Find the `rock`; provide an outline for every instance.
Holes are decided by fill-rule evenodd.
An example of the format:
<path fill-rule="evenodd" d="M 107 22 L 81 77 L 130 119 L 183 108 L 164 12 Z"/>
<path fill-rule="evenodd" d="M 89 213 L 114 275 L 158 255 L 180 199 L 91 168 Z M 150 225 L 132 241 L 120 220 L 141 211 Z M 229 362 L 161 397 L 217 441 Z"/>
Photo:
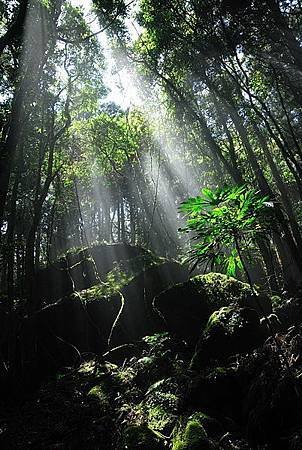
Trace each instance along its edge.
<path fill-rule="evenodd" d="M 54 304 L 47 307 L 27 318 L 19 335 L 20 350 L 26 363 L 24 369 L 28 374 L 30 370 L 36 372 L 38 368 L 41 376 L 51 373 L 61 367 L 75 364 L 79 361 L 83 353 L 93 353 L 101 356 L 108 348 L 108 340 L 110 336 L 110 348 L 116 347 L 139 339 L 147 334 L 152 334 L 161 330 L 162 326 L 152 308 L 152 298 L 171 285 L 187 278 L 187 269 L 176 262 L 161 260 L 159 264 L 152 263 L 150 267 L 140 271 L 138 275 L 130 271 L 124 275 L 118 272 L 119 276 L 114 272 L 110 272 L 106 283 L 97 285 L 83 291 L 75 293 Z"/>
<path fill-rule="evenodd" d="M 105 383 L 103 383 L 95 386 L 91 388 L 87 394 L 88 397 L 91 401 L 96 402 L 102 413 L 108 412 L 109 409 L 110 411 L 110 395 L 108 391 L 108 389 Z"/>
<path fill-rule="evenodd" d="M 151 429 L 167 436 L 170 435 L 176 422 L 179 404 L 179 393 L 180 391 L 176 381 L 171 378 L 164 378 L 151 385 L 145 395 L 146 399 L 145 404 L 148 416 L 148 424 Z"/>
<path fill-rule="evenodd" d="M 196 370 L 208 365 L 211 360 L 225 361 L 230 356 L 239 353 L 245 353 L 261 345 L 267 335 L 260 322 L 258 313 L 254 310 L 250 308 L 239 308 L 235 306 L 222 307 L 211 315 L 198 343 L 192 361 L 191 367 Z"/>
<path fill-rule="evenodd" d="M 65 449 L 97 449 L 108 450 L 115 448 L 112 444 L 113 438 L 116 434 L 113 401 L 105 408 L 100 404 L 100 393 L 114 399 L 116 395 L 109 376 L 107 367 L 98 363 L 94 360 L 81 365 L 78 369 L 66 370 L 43 384 L 39 390 L 33 392 L 24 399 L 10 408 L 14 413 L 14 418 L 10 413 L 7 417 L 8 423 L 7 430 L 0 433 L 0 448 L 7 449 L 27 449 L 31 448 L 50 449 L 60 448 Z M 3 425 L 3 411 L 1 411 L 1 429 Z"/>
<path fill-rule="evenodd" d="M 209 438 L 203 425 L 204 415 L 200 413 L 195 413 L 188 418 L 185 424 L 180 426 L 173 439 L 172 450 L 210 450 L 219 449 L 218 445 L 213 441 Z"/>
<path fill-rule="evenodd" d="M 171 361 L 167 358 L 154 355 L 146 356 L 139 358 L 135 365 L 135 369 L 137 373 L 135 377 L 136 383 L 141 386 L 146 386 L 146 383 L 152 383 L 157 380 L 166 375 L 171 367 Z"/>
<path fill-rule="evenodd" d="M 86 289 L 98 283 L 98 276 L 102 279 L 113 269 L 114 263 L 123 261 L 132 260 L 136 258 L 145 258 L 149 260 L 155 257 L 145 249 L 124 243 L 118 243 L 116 244 L 104 244 L 92 246 L 91 248 L 82 248 L 67 252 L 65 255 L 46 268 L 38 271 L 34 280 L 34 296 L 37 303 L 55 301 L 63 297 L 70 295 L 74 290 L 79 291 Z"/>
<path fill-rule="evenodd" d="M 261 312 L 263 310 L 267 313 L 271 311 L 271 304 L 269 299 L 265 297 L 258 297 L 256 301 L 251 295 L 251 291 L 248 285 L 225 275 L 217 273 L 212 273 L 204 275 L 199 275 L 186 282 L 173 287 L 163 292 L 154 299 L 154 307 L 163 319 L 166 327 L 169 332 L 173 333 L 182 338 L 192 345 L 196 344 L 202 329 L 206 324 L 211 314 L 216 310 L 224 306 L 235 304 L 242 307 L 249 306 Z"/>
<path fill-rule="evenodd" d="M 132 282 L 125 286 L 122 292 L 126 301 L 122 317 L 120 323 L 120 329 L 123 328 L 127 336 L 127 341 L 139 339 L 146 335 L 153 334 L 158 331 L 164 331 L 162 325 L 157 316 L 154 312 L 152 302 L 154 297 L 167 288 L 188 278 L 188 272 L 187 268 L 173 261 L 166 261 L 141 272 Z M 118 340 L 113 336 L 113 346 Z"/>
<path fill-rule="evenodd" d="M 157 386 L 158 380 L 162 380 L 171 375 L 171 373 L 177 372 L 184 363 L 182 359 L 186 351 L 186 347 L 183 343 L 171 338 L 167 333 L 156 333 L 155 335 L 147 336 L 142 339 L 146 348 L 141 353 L 141 357 L 133 361 L 131 365 L 132 368 L 135 372 L 135 382 L 144 389 L 148 386 L 155 384 Z M 173 387 L 179 391 L 179 387 Z M 151 388 L 147 390 L 150 392 Z M 163 387 L 161 383 L 161 388 Z"/>

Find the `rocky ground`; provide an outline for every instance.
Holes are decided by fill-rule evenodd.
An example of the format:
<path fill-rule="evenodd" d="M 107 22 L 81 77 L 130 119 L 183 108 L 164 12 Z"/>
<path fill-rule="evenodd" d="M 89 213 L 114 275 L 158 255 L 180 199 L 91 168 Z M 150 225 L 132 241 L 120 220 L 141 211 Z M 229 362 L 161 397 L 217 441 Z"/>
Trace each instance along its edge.
<path fill-rule="evenodd" d="M 299 295 L 289 298 L 259 296 L 255 299 L 246 284 L 219 274 L 208 274 L 175 284 L 173 278 L 182 270 L 166 260 L 157 265 L 151 264 L 147 270 L 155 270 L 144 296 L 138 286 L 143 286 L 144 282 L 137 273 L 118 283 L 118 292 L 122 292 L 126 305 L 122 310 L 113 330 L 111 346 L 99 352 L 79 350 L 73 341 L 69 324 L 69 344 L 76 348 L 77 357 L 51 374 L 35 389 L 6 391 L 1 409 L 0 426 L 0 447 L 4 449 L 126 449 L 134 450 L 275 449 L 302 449 L 302 368 L 301 357 L 302 335 L 302 300 Z M 80 291 L 80 297 L 95 302 L 109 302 L 116 294 L 100 295 L 96 283 L 91 291 Z M 163 264 L 173 265 L 174 275 L 168 282 L 154 283 Z M 145 302 L 145 307 L 140 309 L 130 326 L 128 318 L 139 302 Z M 141 321 L 153 332 L 142 337 Z M 131 339 L 126 339 L 128 331 L 132 326 Z M 143 315 L 152 311 L 147 320 Z M 137 289 L 128 288 L 134 282 Z M 86 315 L 85 307 L 80 314 Z M 50 339 L 48 351 L 53 343 Z"/>

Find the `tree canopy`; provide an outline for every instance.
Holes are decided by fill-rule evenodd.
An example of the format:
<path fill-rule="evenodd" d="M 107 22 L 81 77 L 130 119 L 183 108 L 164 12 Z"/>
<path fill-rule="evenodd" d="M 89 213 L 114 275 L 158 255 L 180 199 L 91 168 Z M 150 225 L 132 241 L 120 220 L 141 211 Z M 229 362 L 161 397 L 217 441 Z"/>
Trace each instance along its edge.
<path fill-rule="evenodd" d="M 269 278 L 276 272 L 278 280 L 297 278 L 302 271 L 301 244 L 302 149 L 301 144 L 301 6 L 299 2 L 269 0 L 248 2 L 210 1 L 95 1 L 82 9 L 79 2 L 58 0 L 19 2 L 1 1 L 1 112 L 0 203 L 2 282 L 5 291 L 14 292 L 27 284 L 37 269 L 48 264 L 69 248 L 98 241 L 124 241 L 146 246 L 165 255 L 180 256 L 188 242 L 176 231 L 183 225 L 178 210 L 180 203 L 198 194 L 200 188 L 218 189 L 245 185 L 248 193 L 257 192 L 275 205 L 275 219 L 278 224 L 266 243 L 257 242 L 257 256 Z M 136 100 L 126 108 L 109 100 L 108 65 L 119 75 L 126 96 L 132 92 Z"/>

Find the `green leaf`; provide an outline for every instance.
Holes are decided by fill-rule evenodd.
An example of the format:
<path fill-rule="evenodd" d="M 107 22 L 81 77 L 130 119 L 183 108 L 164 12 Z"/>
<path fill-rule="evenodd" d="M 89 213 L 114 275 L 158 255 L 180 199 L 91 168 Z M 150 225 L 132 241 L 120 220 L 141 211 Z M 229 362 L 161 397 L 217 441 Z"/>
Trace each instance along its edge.
<path fill-rule="evenodd" d="M 266 204 L 269 199 L 258 192 L 245 186 L 235 186 L 215 189 L 203 188 L 200 196 L 189 198 L 180 205 L 180 211 L 186 214 L 186 226 L 180 231 L 192 233 L 191 239 L 196 243 L 190 253 L 190 261 L 199 264 L 209 263 L 212 268 L 219 266 L 220 270 L 225 270 L 227 274 L 233 276 L 244 269 L 243 262 L 239 256 L 237 246 L 241 246 L 241 250 L 249 259 L 249 252 L 255 252 L 259 238 L 270 235 L 271 221 L 266 218 L 268 209 Z"/>

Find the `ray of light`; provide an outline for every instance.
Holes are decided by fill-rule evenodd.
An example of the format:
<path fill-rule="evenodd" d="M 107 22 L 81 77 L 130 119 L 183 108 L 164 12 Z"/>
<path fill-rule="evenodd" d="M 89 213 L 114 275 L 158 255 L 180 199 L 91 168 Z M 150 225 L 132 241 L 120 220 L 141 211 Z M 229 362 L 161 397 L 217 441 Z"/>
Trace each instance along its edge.
<path fill-rule="evenodd" d="M 151 127 L 154 144 L 154 149 L 141 158 L 142 172 L 141 176 L 145 178 L 145 185 L 152 195 L 153 199 L 151 205 L 147 205 L 147 201 L 143 199 L 143 193 L 137 193 L 137 186 L 132 186 L 132 192 L 142 204 L 143 212 L 149 221 L 149 230 L 146 238 L 152 242 L 152 233 L 156 236 L 160 231 L 160 227 L 172 244 L 179 245 L 179 239 L 177 230 L 180 225 L 179 220 L 178 207 L 180 202 L 190 195 L 196 195 L 198 191 L 198 176 L 192 165 L 188 163 L 188 155 L 190 155 L 190 149 L 183 134 L 178 125 L 169 114 L 163 101 L 160 88 L 148 87 L 148 82 L 139 74 L 134 64 L 127 60 L 124 54 L 111 53 L 109 37 L 104 33 L 99 33 L 98 37 L 103 49 L 107 67 L 104 79 L 105 84 L 109 87 L 110 93 L 106 100 L 115 102 L 124 110 L 133 108 L 140 110 Z M 99 211 L 103 214 L 107 211 L 113 224 L 117 220 L 114 213 L 115 208 L 111 205 L 108 210 L 108 203 L 112 202 L 112 196 L 109 189 L 101 189 L 98 185 L 101 181 L 94 176 L 94 169 L 91 169 L 92 189 L 95 200 L 99 205 Z M 79 0 L 72 0 L 72 4 L 79 6 L 85 4 L 85 15 L 91 15 L 91 1 L 83 2 Z M 133 40 L 140 31 L 129 18 L 127 25 Z M 125 64 L 121 70 L 117 70 L 115 58 L 118 56 L 119 61 L 125 58 Z M 92 28 L 94 32 L 100 30 L 97 21 L 93 21 Z M 125 220 L 128 225 L 130 220 L 127 211 Z M 91 168 L 96 165 L 92 161 Z M 117 238 L 113 234 L 112 239 Z"/>

